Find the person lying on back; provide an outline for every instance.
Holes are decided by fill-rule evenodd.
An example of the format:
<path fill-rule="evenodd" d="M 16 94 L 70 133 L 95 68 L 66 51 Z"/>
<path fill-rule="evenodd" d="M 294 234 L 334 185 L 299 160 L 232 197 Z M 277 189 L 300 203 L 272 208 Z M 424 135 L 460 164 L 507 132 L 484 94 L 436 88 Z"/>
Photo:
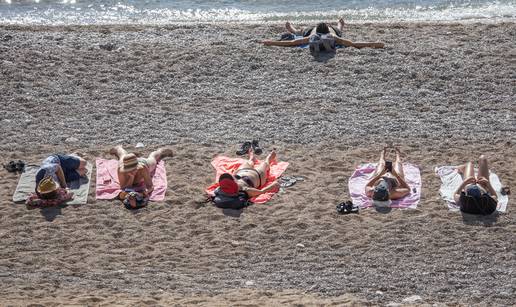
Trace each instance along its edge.
<path fill-rule="evenodd" d="M 384 43 L 380 42 L 355 42 L 342 38 L 342 32 L 344 25 L 343 18 L 339 19 L 337 28 L 334 27 L 326 23 L 320 23 L 316 26 L 305 29 L 295 29 L 288 21 L 286 24 L 286 29 L 291 33 L 299 36 L 303 36 L 302 38 L 289 40 L 263 40 L 262 43 L 268 46 L 299 46 L 308 44 L 316 40 L 323 40 L 330 39 L 334 42 L 332 47 L 323 44 L 328 48 L 335 48 L 335 44 L 348 47 L 361 48 L 367 47 L 374 48 L 384 48 Z"/>

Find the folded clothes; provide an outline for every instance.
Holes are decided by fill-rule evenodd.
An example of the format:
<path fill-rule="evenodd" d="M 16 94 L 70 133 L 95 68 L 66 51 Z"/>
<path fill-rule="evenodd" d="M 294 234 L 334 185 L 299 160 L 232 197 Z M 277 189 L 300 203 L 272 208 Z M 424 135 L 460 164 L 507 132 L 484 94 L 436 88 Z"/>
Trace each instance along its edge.
<path fill-rule="evenodd" d="M 36 182 L 35 183 L 36 174 L 40 168 L 39 165 L 27 165 L 21 175 L 17 187 L 13 196 L 13 202 L 24 202 L 35 192 Z M 89 184 L 92 172 L 92 163 L 87 163 L 86 167 L 88 176 L 79 178 L 78 180 L 67 182 L 67 184 L 73 194 L 73 199 L 67 201 L 66 204 L 77 205 L 86 204 L 89 192 Z"/>
<path fill-rule="evenodd" d="M 372 207 L 372 199 L 366 196 L 365 191 L 365 187 L 371 178 L 376 168 L 377 163 L 368 163 L 366 164 L 359 165 L 352 175 L 348 182 L 350 196 L 351 196 L 353 204 L 357 204 L 362 208 Z M 392 200 L 390 207 L 395 208 L 408 208 L 415 209 L 419 202 L 421 194 L 421 177 L 419 168 L 415 165 L 408 163 L 403 163 L 403 169 L 405 176 L 405 180 L 410 188 L 410 194 L 398 200 Z"/>
<path fill-rule="evenodd" d="M 440 178 L 442 183 L 439 191 L 441 196 L 446 202 L 449 209 L 455 211 L 460 209 L 458 205 L 454 202 L 454 194 L 463 181 L 462 175 L 457 172 L 457 166 L 442 166 L 435 168 L 435 172 Z M 490 171 L 489 180 L 494 189 L 497 193 L 498 202 L 497 211 L 502 212 L 506 212 L 507 207 L 508 203 L 508 196 L 501 193 L 502 185 L 498 176 L 494 173 Z"/>
<path fill-rule="evenodd" d="M 245 160 L 241 158 L 231 158 L 223 156 L 216 156 L 211 163 L 216 170 L 215 183 L 207 188 L 205 191 L 210 195 L 214 195 L 214 190 L 219 186 L 218 179 L 223 173 L 227 173 L 234 174 Z M 288 162 L 278 162 L 278 163 L 271 165 L 269 173 L 267 177 L 267 181 L 264 186 L 266 186 L 279 178 L 287 168 L 289 164 Z M 254 203 L 264 203 L 271 199 L 278 190 L 277 190 L 266 193 L 260 195 L 249 200 Z"/>
<path fill-rule="evenodd" d="M 96 160 L 97 175 L 96 190 L 96 199 L 115 199 L 122 191 L 119 183 L 117 171 L 118 165 L 118 160 L 109 160 L 98 158 Z M 164 200 L 167 187 L 167 182 L 165 166 L 163 161 L 160 161 L 157 165 L 152 178 L 154 189 L 149 197 L 149 201 L 160 201 Z"/>

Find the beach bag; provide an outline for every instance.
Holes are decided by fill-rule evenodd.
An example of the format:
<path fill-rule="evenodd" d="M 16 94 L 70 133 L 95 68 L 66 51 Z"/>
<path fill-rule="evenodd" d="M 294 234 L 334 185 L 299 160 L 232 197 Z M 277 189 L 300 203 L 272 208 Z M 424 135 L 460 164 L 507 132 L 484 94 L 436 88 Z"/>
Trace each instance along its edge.
<path fill-rule="evenodd" d="M 249 198 L 245 192 L 239 192 L 238 195 L 228 195 L 223 192 L 218 188 L 214 191 L 214 195 L 212 199 L 213 203 L 219 208 L 226 209 L 232 209 L 239 210 L 251 204 Z"/>
<path fill-rule="evenodd" d="M 123 201 L 122 202 L 124 205 L 126 209 L 130 210 L 139 209 L 147 206 L 149 199 L 149 197 L 143 193 L 135 191 L 136 190 L 130 189 L 126 189 L 119 194 L 119 199 Z M 135 206 L 133 206 L 135 207 L 131 206 L 130 200 L 134 198 Z"/>
<path fill-rule="evenodd" d="M 479 198 L 477 198 L 467 195 L 462 191 L 459 200 L 460 210 L 465 213 L 482 215 L 489 215 L 496 211 L 497 206 L 497 202 L 492 198 L 488 195 L 484 194 Z"/>
<path fill-rule="evenodd" d="M 336 50 L 336 45 L 335 38 L 329 35 L 325 35 L 315 34 L 311 36 L 310 37 L 309 42 L 309 46 L 311 54 L 315 56 L 316 55 L 317 55 L 321 52 L 335 52 Z"/>

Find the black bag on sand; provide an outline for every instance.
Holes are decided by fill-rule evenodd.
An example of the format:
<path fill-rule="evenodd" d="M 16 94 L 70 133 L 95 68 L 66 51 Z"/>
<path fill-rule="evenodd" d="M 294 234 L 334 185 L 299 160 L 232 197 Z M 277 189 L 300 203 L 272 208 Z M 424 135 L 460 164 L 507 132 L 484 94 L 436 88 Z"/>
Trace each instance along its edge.
<path fill-rule="evenodd" d="M 490 196 L 485 194 L 478 198 L 467 195 L 462 191 L 459 199 L 460 209 L 463 212 L 471 214 L 489 215 L 496 211 L 497 206 L 497 202 Z"/>
<path fill-rule="evenodd" d="M 218 187 L 214 192 L 215 196 L 211 199 L 218 208 L 239 210 L 250 205 L 251 203 L 249 200 L 248 195 L 244 192 L 240 192 L 234 196 L 228 195 L 221 191 Z"/>

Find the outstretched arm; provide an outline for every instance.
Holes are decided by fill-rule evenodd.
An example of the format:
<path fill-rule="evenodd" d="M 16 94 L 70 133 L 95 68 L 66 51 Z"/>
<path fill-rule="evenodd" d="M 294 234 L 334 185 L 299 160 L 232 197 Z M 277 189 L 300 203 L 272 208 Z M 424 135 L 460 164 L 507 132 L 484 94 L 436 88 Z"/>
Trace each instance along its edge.
<path fill-rule="evenodd" d="M 303 45 L 308 43 L 309 42 L 309 38 L 307 37 L 303 38 L 297 39 L 296 40 L 284 41 L 266 40 L 262 41 L 263 44 L 267 46 L 281 46 L 290 47 Z"/>
<path fill-rule="evenodd" d="M 352 41 L 340 38 L 341 37 L 334 36 L 335 40 L 335 42 L 339 45 L 358 48 L 358 49 L 366 47 L 375 48 L 384 48 L 384 43 L 380 42 L 352 42 Z"/>
<path fill-rule="evenodd" d="M 279 184 L 276 180 L 269 185 L 262 189 L 248 188 L 244 189 L 244 190 L 250 198 L 252 198 L 265 193 L 269 192 L 278 188 L 279 186 Z"/>

